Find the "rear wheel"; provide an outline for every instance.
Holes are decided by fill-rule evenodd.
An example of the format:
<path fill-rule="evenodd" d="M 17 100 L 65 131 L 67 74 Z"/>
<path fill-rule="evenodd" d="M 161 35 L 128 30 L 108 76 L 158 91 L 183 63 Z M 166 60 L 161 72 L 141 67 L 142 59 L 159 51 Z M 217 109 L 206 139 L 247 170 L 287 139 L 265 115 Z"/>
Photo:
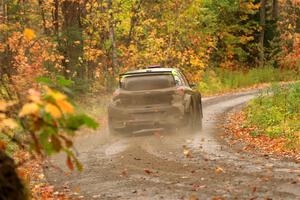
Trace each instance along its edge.
<path fill-rule="evenodd" d="M 199 103 L 198 101 L 195 106 L 196 107 L 195 112 L 196 112 L 195 116 L 196 114 L 195 125 L 197 130 L 200 130 L 202 127 L 202 120 L 203 116 L 202 111 L 201 98 Z"/>
<path fill-rule="evenodd" d="M 186 118 L 185 116 L 186 122 L 186 128 L 189 130 L 187 131 L 191 131 L 194 132 L 196 129 L 196 122 L 195 124 L 196 118 L 194 109 L 192 105 L 190 105 L 187 113 L 186 114 Z"/>
<path fill-rule="evenodd" d="M 202 126 L 202 116 L 200 108 L 198 104 L 191 104 L 189 108 L 187 113 L 186 114 L 186 123 L 188 130 L 194 132 L 200 130 L 201 130 Z"/>

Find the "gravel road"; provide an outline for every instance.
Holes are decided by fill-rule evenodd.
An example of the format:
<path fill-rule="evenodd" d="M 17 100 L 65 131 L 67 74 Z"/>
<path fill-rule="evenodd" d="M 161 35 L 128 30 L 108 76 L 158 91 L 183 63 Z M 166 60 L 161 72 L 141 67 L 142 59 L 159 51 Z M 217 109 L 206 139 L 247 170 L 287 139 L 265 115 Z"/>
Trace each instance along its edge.
<path fill-rule="evenodd" d="M 87 199 L 194 199 L 300 199 L 300 164 L 293 162 L 256 154 L 252 154 L 242 151 L 242 144 L 240 149 L 229 145 L 224 141 L 222 125 L 226 122 L 226 114 L 233 109 L 237 108 L 257 95 L 258 91 L 254 90 L 249 92 L 244 92 L 203 99 L 203 109 L 204 113 L 203 128 L 195 133 L 190 133 L 185 131 L 176 133 L 167 131 L 159 133 L 143 134 L 118 137 L 109 135 L 107 130 L 103 129 L 94 134 L 90 134 L 76 138 L 75 146 L 78 152 L 78 157 L 85 167 L 82 173 L 74 172 L 70 175 L 51 167 L 45 167 L 45 173 L 48 181 L 59 188 L 69 187 L 78 194 L 74 196 Z M 51 158 L 51 162 L 66 172 L 65 157 L 62 153 Z"/>

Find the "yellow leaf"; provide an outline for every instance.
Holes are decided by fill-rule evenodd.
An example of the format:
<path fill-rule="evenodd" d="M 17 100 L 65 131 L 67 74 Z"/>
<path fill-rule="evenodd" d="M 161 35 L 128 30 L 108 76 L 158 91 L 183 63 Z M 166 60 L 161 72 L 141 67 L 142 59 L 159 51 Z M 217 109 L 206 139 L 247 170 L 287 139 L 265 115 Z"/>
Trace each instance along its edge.
<path fill-rule="evenodd" d="M 47 95 L 51 96 L 52 97 L 57 101 L 63 100 L 67 99 L 67 96 L 59 92 L 54 91 L 51 89 L 47 87 L 44 89 L 46 89 Z"/>
<path fill-rule="evenodd" d="M 6 115 L 2 113 L 0 113 L 0 120 L 7 118 L 6 117 Z"/>
<path fill-rule="evenodd" d="M 26 40 L 30 41 L 31 40 L 35 38 L 36 36 L 35 32 L 31 29 L 27 28 L 25 28 L 23 34 Z"/>
<path fill-rule="evenodd" d="M 4 127 L 6 127 L 10 129 L 14 129 L 18 127 L 18 125 L 13 119 L 9 118 L 2 120 L 1 123 Z"/>
<path fill-rule="evenodd" d="M 3 101 L 0 101 L 0 111 L 6 111 L 7 105 L 7 103 Z"/>
<path fill-rule="evenodd" d="M 62 114 L 58 108 L 54 105 L 50 103 L 48 103 L 45 107 L 45 111 L 50 114 L 53 118 L 59 118 L 63 115 Z"/>
<path fill-rule="evenodd" d="M 191 150 L 187 149 L 184 149 L 183 152 L 184 155 L 189 158 L 192 157 Z"/>
<path fill-rule="evenodd" d="M 61 101 L 57 101 L 57 104 L 63 112 L 68 113 L 72 113 L 74 112 L 74 108 L 68 101 L 64 100 L 59 100 Z"/>
<path fill-rule="evenodd" d="M 19 116 L 22 117 L 26 116 L 27 115 L 37 115 L 39 111 L 39 106 L 35 103 L 29 103 L 24 105 L 19 113 Z"/>

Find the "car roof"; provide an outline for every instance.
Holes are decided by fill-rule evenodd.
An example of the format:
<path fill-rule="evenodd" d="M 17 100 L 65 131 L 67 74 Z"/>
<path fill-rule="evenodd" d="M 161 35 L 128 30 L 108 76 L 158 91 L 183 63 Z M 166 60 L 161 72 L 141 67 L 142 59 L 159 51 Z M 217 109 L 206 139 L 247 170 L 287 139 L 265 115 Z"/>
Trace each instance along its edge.
<path fill-rule="evenodd" d="M 179 71 L 175 68 L 143 68 L 145 69 L 141 69 L 129 71 L 123 74 L 120 75 L 133 75 L 152 73 L 166 73 L 167 72 L 171 73 L 175 71 Z"/>

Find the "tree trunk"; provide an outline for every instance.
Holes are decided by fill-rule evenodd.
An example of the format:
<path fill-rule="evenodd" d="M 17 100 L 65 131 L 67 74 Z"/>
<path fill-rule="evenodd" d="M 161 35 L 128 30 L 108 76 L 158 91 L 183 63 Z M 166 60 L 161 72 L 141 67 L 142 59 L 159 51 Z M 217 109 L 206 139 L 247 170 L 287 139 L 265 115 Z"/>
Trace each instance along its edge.
<path fill-rule="evenodd" d="M 0 191 L 1 191 L 0 195 L 0 199 L 24 200 L 29 199 L 24 186 L 18 175 L 16 171 L 16 166 L 13 160 L 2 150 L 0 150 Z"/>
<path fill-rule="evenodd" d="M 43 6 L 44 2 L 43 0 L 38 0 L 39 7 L 41 11 L 41 15 L 43 23 L 43 25 L 44 33 L 47 34 L 48 32 L 48 30 L 46 26 L 45 11 Z"/>
<path fill-rule="evenodd" d="M 54 3 L 53 21 L 54 30 L 56 37 L 57 35 L 57 39 L 58 39 L 59 31 L 59 20 L 58 22 L 59 18 L 59 0 L 54 0 L 53 4 Z"/>
<path fill-rule="evenodd" d="M 81 16 L 81 7 L 80 2 L 68 0 L 64 0 L 61 4 L 63 19 L 64 19 L 62 29 L 63 40 L 61 43 L 61 47 L 65 57 L 64 65 L 65 69 L 65 77 L 74 77 L 74 75 L 79 78 L 83 78 L 83 72 L 81 64 L 80 58 L 82 58 L 83 52 L 83 41 L 82 37 Z"/>
<path fill-rule="evenodd" d="M 7 19 L 7 5 L 6 1 L 2 0 L 1 0 L 0 15 L 0 23 L 6 23 Z"/>
<path fill-rule="evenodd" d="M 260 3 L 261 3 L 260 12 L 260 25 L 261 29 L 259 39 L 259 52 L 260 50 L 259 57 L 259 66 L 262 67 L 264 66 L 265 55 L 264 54 L 264 46 L 265 32 L 266 14 L 266 0 L 261 0 Z"/>
<path fill-rule="evenodd" d="M 279 16 L 279 4 L 278 0 L 273 0 L 272 7 L 272 19 L 277 21 Z"/>
<path fill-rule="evenodd" d="M 114 85 L 114 77 L 117 72 L 117 64 L 118 66 L 117 59 L 117 53 L 115 37 L 115 33 L 114 28 L 115 24 L 114 20 L 113 9 L 112 0 L 107 0 L 107 6 L 109 14 L 109 38 L 111 46 L 110 51 L 111 62 L 110 63 L 111 65 L 108 70 L 108 83 L 109 81 L 108 88 L 106 89 L 111 90 L 113 85 Z"/>
<path fill-rule="evenodd" d="M 129 45 L 132 39 L 132 35 L 134 34 L 134 29 L 138 22 L 138 18 L 137 14 L 138 14 L 141 8 L 141 6 L 143 2 L 143 0 L 139 0 L 139 2 L 138 0 L 134 6 L 133 4 L 132 12 L 132 16 L 130 20 L 130 27 L 127 39 L 127 45 Z"/>

